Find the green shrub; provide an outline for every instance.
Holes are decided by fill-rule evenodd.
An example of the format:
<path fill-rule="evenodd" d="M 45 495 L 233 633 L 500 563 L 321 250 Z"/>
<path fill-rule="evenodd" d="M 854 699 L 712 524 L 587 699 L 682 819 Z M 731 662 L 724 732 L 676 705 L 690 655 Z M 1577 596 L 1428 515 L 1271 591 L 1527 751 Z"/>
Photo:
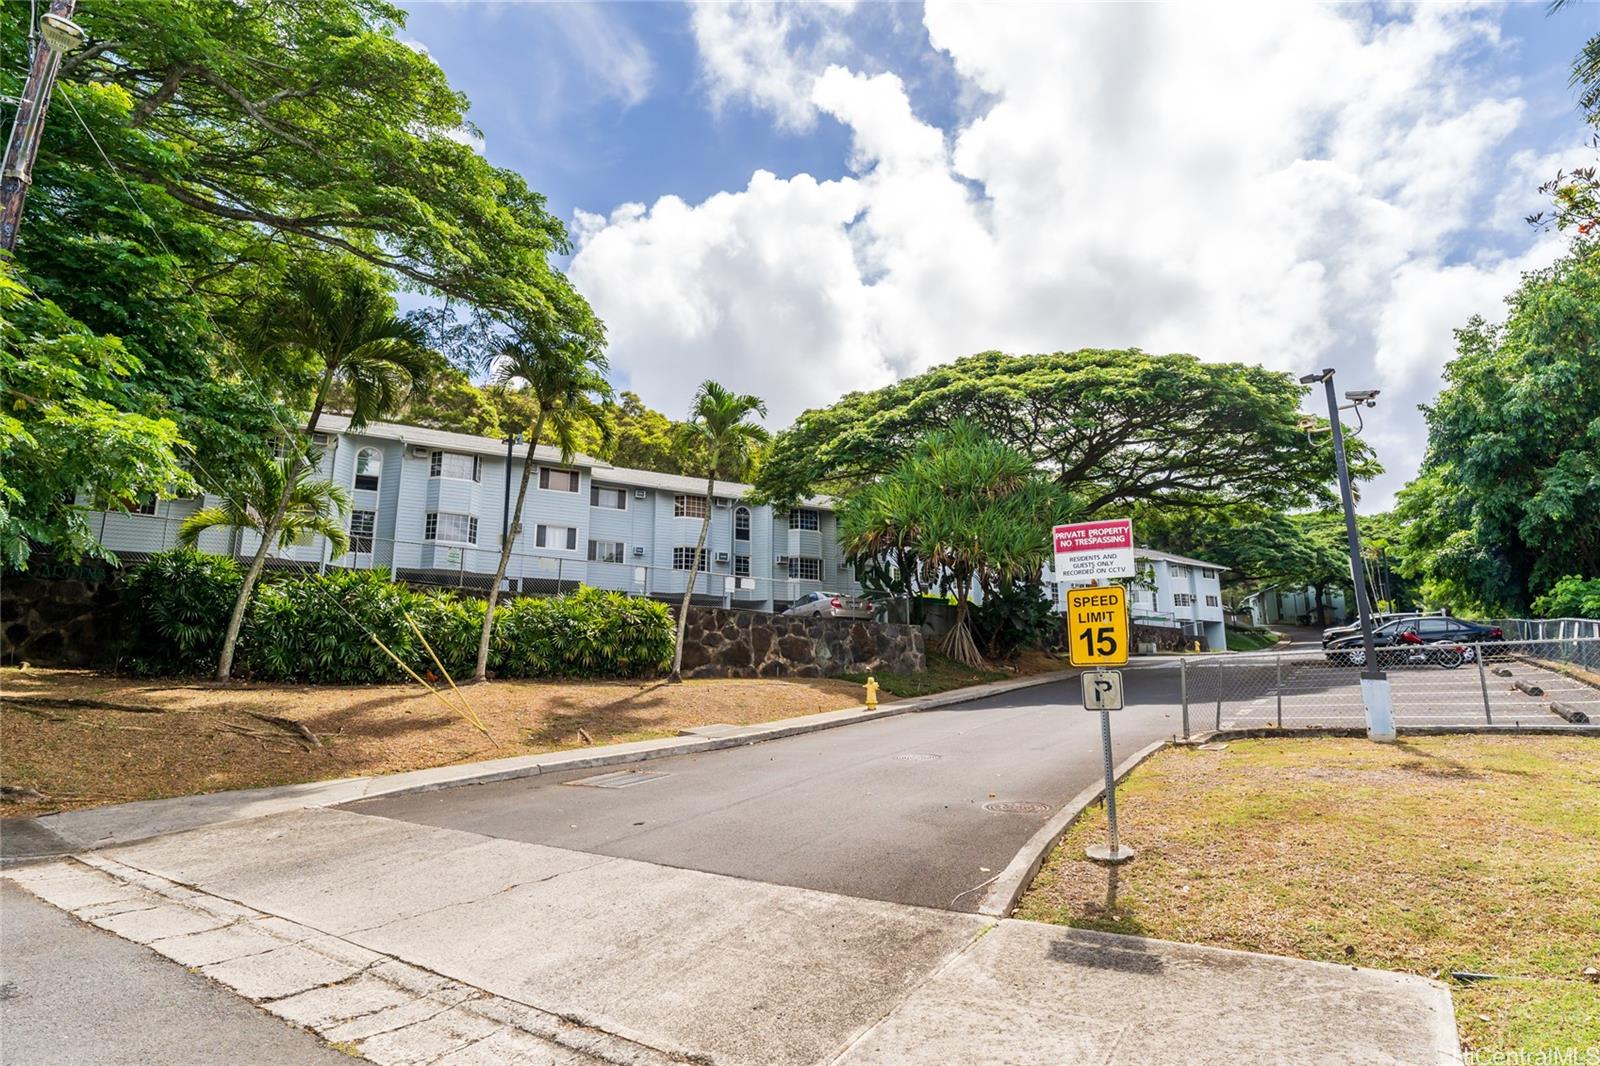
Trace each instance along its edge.
<path fill-rule="evenodd" d="M 659 672 L 669 663 L 675 638 L 670 608 L 664 603 L 586 586 L 570 594 L 552 599 L 521 598 L 497 608 L 491 663 L 499 677 L 633 677 Z"/>
<path fill-rule="evenodd" d="M 981 603 L 972 605 L 970 616 L 974 638 L 990 658 L 1007 659 L 1026 647 L 1043 647 L 1062 629 L 1061 617 L 1054 612 L 1052 603 L 1037 583 L 1022 582 L 999 588 Z"/>
<path fill-rule="evenodd" d="M 1600 619 L 1600 578 L 1583 579 L 1578 575 L 1569 575 L 1561 579 L 1545 593 L 1534 601 L 1532 607 L 1537 616 L 1545 618 L 1575 617 Z"/>
<path fill-rule="evenodd" d="M 409 675 L 372 639 L 374 635 L 415 673 L 438 672 L 433 659 L 406 619 L 407 613 L 455 680 L 472 675 L 486 602 L 439 591 L 421 592 L 390 581 L 383 570 L 278 578 L 258 588 L 240 639 L 240 673 L 262 680 L 357 684 L 408 680 Z M 635 677 L 660 672 L 670 660 L 675 633 L 667 604 L 589 587 L 561 597 L 513 599 L 499 604 L 491 647 L 491 667 L 499 677 Z M 127 587 L 128 638 L 138 669 L 150 673 L 209 673 L 241 578 L 233 559 L 183 550 L 157 555 L 130 575 Z"/>
<path fill-rule="evenodd" d="M 215 668 L 227 623 L 243 577 L 232 558 L 201 553 L 190 549 L 176 549 L 156 554 L 129 572 L 123 588 L 124 642 L 130 671 L 146 675 L 208 674 Z"/>

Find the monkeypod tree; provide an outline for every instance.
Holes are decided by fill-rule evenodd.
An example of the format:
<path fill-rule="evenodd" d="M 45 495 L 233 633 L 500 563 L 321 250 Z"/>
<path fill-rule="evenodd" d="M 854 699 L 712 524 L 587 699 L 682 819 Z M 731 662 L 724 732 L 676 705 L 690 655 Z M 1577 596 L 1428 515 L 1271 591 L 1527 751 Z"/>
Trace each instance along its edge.
<path fill-rule="evenodd" d="M 1088 515 L 1146 500 L 1169 506 L 1207 506 L 1244 501 L 1279 510 L 1334 501 L 1331 450 L 1309 442 L 1300 425 L 1299 403 L 1306 390 L 1289 375 L 1236 363 L 1208 363 L 1187 355 L 1150 355 L 1137 350 L 1093 350 L 1017 356 L 992 351 L 964 358 L 874 391 L 850 394 L 829 407 L 807 411 L 775 441 L 758 474 L 757 485 L 764 497 L 782 504 L 819 490 L 844 495 L 895 468 L 924 436 L 964 419 L 1021 454 L 1081 502 Z M 1363 478 L 1376 472 L 1364 443 L 1351 441 L 1352 472 Z"/>

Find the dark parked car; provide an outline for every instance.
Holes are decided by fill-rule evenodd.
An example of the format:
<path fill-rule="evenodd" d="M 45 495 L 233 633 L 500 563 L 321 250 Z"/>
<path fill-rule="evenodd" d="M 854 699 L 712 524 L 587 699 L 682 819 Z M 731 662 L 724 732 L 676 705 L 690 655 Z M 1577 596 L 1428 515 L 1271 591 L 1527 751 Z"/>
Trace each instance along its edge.
<path fill-rule="evenodd" d="M 1334 640 L 1352 635 L 1360 636 L 1360 626 L 1358 622 L 1326 628 L 1322 634 L 1322 645 L 1325 649 Z M 1420 612 L 1411 611 L 1407 612 L 1375 613 L 1371 616 L 1374 626 L 1382 625 L 1400 619 L 1408 619 L 1420 617 Z"/>
<path fill-rule="evenodd" d="M 1427 616 L 1395 619 L 1376 628 L 1374 634 L 1379 665 L 1392 665 L 1433 663 L 1450 668 L 1474 659 L 1480 645 L 1503 642 L 1503 632 L 1499 627 L 1444 617 Z M 1340 665 L 1365 665 L 1365 650 L 1359 629 L 1353 634 L 1337 638 L 1326 645 L 1325 654 L 1330 662 Z M 1493 656 L 1491 649 L 1483 648 L 1485 658 Z"/>

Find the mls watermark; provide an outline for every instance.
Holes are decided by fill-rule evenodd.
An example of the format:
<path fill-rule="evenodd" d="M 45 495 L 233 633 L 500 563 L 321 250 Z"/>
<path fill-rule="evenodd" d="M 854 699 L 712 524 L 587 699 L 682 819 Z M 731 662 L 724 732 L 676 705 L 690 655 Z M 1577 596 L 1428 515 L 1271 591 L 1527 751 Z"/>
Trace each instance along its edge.
<path fill-rule="evenodd" d="M 1584 1047 L 1570 1046 L 1545 1048 L 1534 1051 L 1507 1050 L 1473 1050 L 1465 1052 L 1463 1058 L 1464 1066 L 1600 1066 L 1600 1044 Z"/>

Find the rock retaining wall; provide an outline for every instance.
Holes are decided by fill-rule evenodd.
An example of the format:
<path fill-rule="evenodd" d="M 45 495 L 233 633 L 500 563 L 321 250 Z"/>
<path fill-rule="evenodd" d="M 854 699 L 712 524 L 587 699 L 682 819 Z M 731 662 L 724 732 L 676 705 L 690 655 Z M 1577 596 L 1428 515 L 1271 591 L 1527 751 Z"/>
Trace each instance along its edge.
<path fill-rule="evenodd" d="M 686 629 L 682 672 L 686 677 L 707 678 L 734 677 L 829 677 L 852 672 L 915 672 L 927 668 L 921 628 L 904 624 L 829 619 L 815 616 L 789 617 L 745 610 L 691 607 Z"/>
<path fill-rule="evenodd" d="M 0 580 L 0 661 L 10 664 L 25 662 L 55 666 L 104 666 L 113 653 L 121 627 L 121 609 L 118 590 L 121 572 L 117 567 L 95 563 L 76 565 L 36 557 L 27 572 L 7 571 Z"/>

